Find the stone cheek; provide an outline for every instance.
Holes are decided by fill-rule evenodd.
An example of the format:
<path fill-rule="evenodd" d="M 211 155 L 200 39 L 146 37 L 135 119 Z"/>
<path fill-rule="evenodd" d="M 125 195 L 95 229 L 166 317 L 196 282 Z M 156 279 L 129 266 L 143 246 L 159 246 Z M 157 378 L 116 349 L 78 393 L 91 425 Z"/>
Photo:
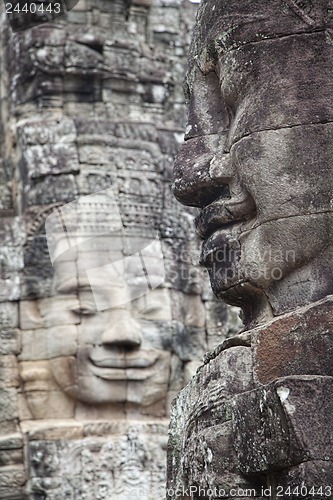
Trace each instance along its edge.
<path fill-rule="evenodd" d="M 326 495 L 333 480 L 333 453 L 331 433 L 333 420 L 331 363 L 330 339 L 332 335 L 332 318 L 333 300 L 331 296 L 321 301 L 276 319 L 267 325 L 251 331 L 252 347 L 230 347 L 230 340 L 225 343 L 225 348 L 199 370 L 188 386 L 182 391 L 173 405 L 169 446 L 168 468 L 169 478 L 168 484 L 169 500 L 176 498 L 176 493 L 192 486 L 195 499 L 206 497 L 198 495 L 199 487 L 206 491 L 216 488 L 219 493 L 213 498 L 230 498 L 232 489 L 239 491 L 249 488 L 256 489 L 256 497 L 260 498 L 265 490 L 285 498 L 290 488 L 296 492 L 290 498 L 298 498 L 296 487 L 305 486 L 308 491 L 326 486 Z M 307 351 L 311 348 L 312 355 Z"/>

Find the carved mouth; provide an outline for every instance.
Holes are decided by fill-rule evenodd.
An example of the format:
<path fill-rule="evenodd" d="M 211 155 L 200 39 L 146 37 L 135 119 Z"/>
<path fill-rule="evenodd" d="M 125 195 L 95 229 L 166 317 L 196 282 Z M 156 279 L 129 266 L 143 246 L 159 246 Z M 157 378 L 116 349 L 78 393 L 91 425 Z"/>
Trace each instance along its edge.
<path fill-rule="evenodd" d="M 101 368 L 91 363 L 91 371 L 96 377 L 112 381 L 124 381 L 128 380 L 127 374 L 125 369 L 113 368 Z"/>
<path fill-rule="evenodd" d="M 92 352 L 89 358 L 92 373 L 100 378 L 108 380 L 141 380 L 147 378 L 150 374 L 151 369 L 156 363 L 159 357 L 159 353 L 152 351 L 141 351 L 134 353 L 124 353 L 123 355 L 101 352 L 98 349 L 97 352 Z"/>
<path fill-rule="evenodd" d="M 130 355 L 126 355 L 122 358 L 118 358 L 117 356 L 110 356 L 102 358 L 98 358 L 93 356 L 90 357 L 90 361 L 96 366 L 102 368 L 114 368 L 118 369 L 137 368 L 146 368 L 154 364 L 157 358 L 158 357 L 156 353 L 148 352 L 141 352 L 140 356 L 132 357 Z"/>
<path fill-rule="evenodd" d="M 225 200 L 225 199 L 215 201 L 203 208 L 201 212 L 195 221 L 196 229 L 197 232 L 202 239 L 206 239 L 218 229 L 226 229 L 234 224 L 244 222 L 252 218 L 256 215 L 256 208 L 253 200 L 251 196 L 243 192 L 242 194 L 233 198 Z"/>
<path fill-rule="evenodd" d="M 219 266 L 219 268 L 228 268 L 234 262 L 238 260 L 240 251 L 238 241 L 238 237 L 240 233 L 240 224 L 238 220 L 237 222 L 227 224 L 222 227 L 220 227 L 211 233 L 209 237 L 203 242 L 201 249 L 200 264 L 209 267 L 215 264 Z"/>
<path fill-rule="evenodd" d="M 233 219 L 231 214 L 226 206 L 222 204 L 216 205 L 214 201 L 214 203 L 204 208 L 198 216 L 196 217 L 195 222 L 196 230 L 198 234 L 202 239 L 206 239 L 214 232 L 218 229 L 224 227 L 224 228 L 233 224 Z"/>

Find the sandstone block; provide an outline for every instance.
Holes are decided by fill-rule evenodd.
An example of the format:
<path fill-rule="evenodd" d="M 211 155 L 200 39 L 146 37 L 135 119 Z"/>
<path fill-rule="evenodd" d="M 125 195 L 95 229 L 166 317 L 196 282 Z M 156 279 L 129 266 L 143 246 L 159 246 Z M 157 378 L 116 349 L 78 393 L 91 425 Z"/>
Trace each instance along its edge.
<path fill-rule="evenodd" d="M 252 490 L 252 496 L 258 496 L 260 489 L 250 480 L 238 472 L 237 459 L 234 447 L 234 436 L 231 420 L 220 425 L 216 425 L 203 430 L 201 432 L 192 434 L 192 439 L 188 437 L 186 451 L 184 449 L 183 470 L 188 471 L 187 480 L 188 485 L 199 485 L 207 490 L 210 488 L 215 488 L 220 491 L 219 498 L 229 498 L 231 490 L 248 491 Z M 198 495 L 194 498 L 200 498 Z"/>
<path fill-rule="evenodd" d="M 37 301 L 29 301 L 21 300 L 19 304 L 20 329 L 27 330 L 41 328 L 43 325 L 42 319 L 41 319 Z"/>
<path fill-rule="evenodd" d="M 1 245 L 6 246 L 6 245 L 13 246 L 20 246 L 24 243 L 25 237 L 24 225 L 20 217 L 2 217 L 2 224 L 0 230 L 0 239 Z"/>
<path fill-rule="evenodd" d="M 300 498 L 307 500 L 312 500 L 315 498 L 332 498 L 333 470 L 333 465 L 332 461 L 318 460 L 314 461 L 310 460 L 287 470 L 277 471 L 275 479 L 275 483 L 272 487 L 272 491 L 283 498 L 289 498 L 293 500 Z"/>
<path fill-rule="evenodd" d="M 0 469 L 1 471 L 1 467 L 11 465 L 17 464 L 21 464 L 24 462 L 23 453 L 23 448 L 19 449 L 15 449 L 3 450 L 3 448 L 0 452 Z"/>
<path fill-rule="evenodd" d="M 175 489 L 187 486 L 184 482 L 192 472 L 193 467 L 193 480 L 200 484 L 199 478 L 200 474 L 206 474 L 206 466 L 212 458 L 212 452 L 208 450 L 206 435 L 211 447 L 213 444 L 214 431 L 220 432 L 222 441 L 219 455 L 214 447 L 215 471 L 213 475 L 216 480 L 222 479 L 222 469 L 227 470 L 226 475 L 230 484 L 243 484 L 242 479 L 236 470 L 234 464 L 230 466 L 227 458 L 225 464 L 220 457 L 228 457 L 233 437 L 230 433 L 230 422 L 232 417 L 231 404 L 235 394 L 253 390 L 251 349 L 244 346 L 236 346 L 223 351 L 199 369 L 190 382 L 180 393 L 172 405 L 171 414 L 171 422 L 169 438 L 169 451 L 168 466 L 169 480 L 168 487 Z M 228 451 L 223 450 L 223 445 L 227 445 Z M 208 485 L 209 478 L 205 475 L 205 479 Z M 200 468 L 195 469 L 200 462 Z"/>
<path fill-rule="evenodd" d="M 0 468 L 0 497 L 4 499 L 17 498 L 21 494 L 22 496 L 24 492 L 23 488 L 27 479 L 25 470 L 23 466 L 16 466 L 8 465 Z"/>
<path fill-rule="evenodd" d="M 20 345 L 20 339 L 18 330 L 5 328 L 0 330 L 0 354 L 2 355 L 19 354 L 21 346 Z"/>
<path fill-rule="evenodd" d="M 77 150 L 74 144 L 59 143 L 57 144 L 36 145 L 25 148 L 23 155 L 26 170 L 29 177 L 34 179 L 48 175 L 75 173 L 79 171 L 79 166 Z"/>
<path fill-rule="evenodd" d="M 333 335 L 332 298 L 327 298 L 320 302 L 302 309 L 298 312 L 278 318 L 264 328 L 258 330 L 252 337 L 254 364 L 254 374 L 255 380 L 262 384 L 266 384 L 278 378 L 293 375 L 314 375 L 333 376 Z"/>
<path fill-rule="evenodd" d="M 330 394 L 332 390 L 333 378 L 329 377 L 301 376 L 281 379 L 269 385 L 235 397 L 233 404 L 234 417 L 235 445 L 238 456 L 240 470 L 246 474 L 270 473 L 279 468 L 286 468 L 294 466 L 308 460 L 320 460 L 324 457 L 328 460 L 332 460 L 333 454 L 331 435 L 333 409 Z"/>
<path fill-rule="evenodd" d="M 33 419 L 66 419 L 74 417 L 74 413 L 75 401 L 61 391 L 56 391 L 49 390 L 45 391 L 25 391 L 25 397 Z"/>
<path fill-rule="evenodd" d="M 63 174 L 61 175 L 51 175 L 35 180 L 31 185 L 25 196 L 25 200 L 28 206 L 39 205 L 46 205 L 61 201 L 65 203 L 72 201 L 77 193 L 77 187 L 75 181 L 74 175 L 70 174 Z"/>
<path fill-rule="evenodd" d="M 19 383 L 18 370 L 17 360 L 16 356 L 10 355 L 4 356 L 0 355 L 0 387 L 6 388 L 7 387 L 18 387 Z"/>
<path fill-rule="evenodd" d="M 22 431 L 26 436 L 29 441 L 44 440 L 52 440 L 70 439 L 68 440 L 77 439 L 83 439 L 83 424 L 72 419 L 53 420 L 51 419 L 43 421 L 25 421 L 21 423 Z"/>
<path fill-rule="evenodd" d="M 23 443 L 22 436 L 19 432 L 15 434 L 11 434 L 7 436 L 0 436 L 0 450 L 5 449 L 16 449 L 21 448 L 23 447 Z"/>
<path fill-rule="evenodd" d="M 2 423 L 6 422 L 10 422 L 18 418 L 17 403 L 17 397 L 16 390 L 12 388 L 0 388 L 0 399 L 1 403 L 0 408 L 0 422 Z"/>

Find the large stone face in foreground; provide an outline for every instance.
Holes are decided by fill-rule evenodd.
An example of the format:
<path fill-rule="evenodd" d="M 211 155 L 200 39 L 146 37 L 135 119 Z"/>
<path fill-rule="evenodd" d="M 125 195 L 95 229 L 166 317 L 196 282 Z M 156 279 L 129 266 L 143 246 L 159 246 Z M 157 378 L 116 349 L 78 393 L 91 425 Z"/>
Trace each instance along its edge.
<path fill-rule="evenodd" d="M 310 498 L 332 497 L 333 472 L 332 461 L 332 332 L 333 214 L 332 210 L 333 162 L 333 83 L 332 4 L 328 1 L 202 0 L 193 34 L 185 87 L 189 105 L 189 119 L 184 143 L 174 165 L 174 193 L 181 203 L 200 208 L 196 221 L 197 231 L 203 239 L 201 261 L 209 271 L 212 288 L 218 297 L 243 309 L 246 331 L 223 344 L 206 358 L 206 363 L 174 402 L 169 455 L 169 498 L 233 498 L 237 497 Z"/>

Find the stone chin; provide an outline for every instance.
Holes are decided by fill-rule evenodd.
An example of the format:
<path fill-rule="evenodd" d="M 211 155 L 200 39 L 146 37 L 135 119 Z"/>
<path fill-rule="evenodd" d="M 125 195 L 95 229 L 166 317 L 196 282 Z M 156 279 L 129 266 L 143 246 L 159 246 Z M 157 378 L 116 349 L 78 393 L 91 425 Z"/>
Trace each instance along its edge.
<path fill-rule="evenodd" d="M 315 214 L 285 217 L 260 223 L 255 219 L 241 225 L 237 233 L 218 231 L 204 243 L 201 262 L 206 266 L 209 272 L 212 288 L 216 296 L 228 303 L 242 308 L 244 315 L 246 328 L 261 324 L 272 318 L 321 299 L 326 296 L 333 293 L 332 281 L 328 278 L 332 275 L 332 213 Z"/>
<path fill-rule="evenodd" d="M 273 317 L 272 311 L 269 302 L 265 293 L 261 288 L 247 280 L 243 276 L 243 279 L 226 281 L 228 280 L 219 278 L 218 274 L 213 272 L 213 267 L 208 268 L 212 289 L 217 298 L 230 305 L 240 307 L 242 311 L 242 320 L 246 329 L 252 328 L 260 324 L 265 322 Z"/>

